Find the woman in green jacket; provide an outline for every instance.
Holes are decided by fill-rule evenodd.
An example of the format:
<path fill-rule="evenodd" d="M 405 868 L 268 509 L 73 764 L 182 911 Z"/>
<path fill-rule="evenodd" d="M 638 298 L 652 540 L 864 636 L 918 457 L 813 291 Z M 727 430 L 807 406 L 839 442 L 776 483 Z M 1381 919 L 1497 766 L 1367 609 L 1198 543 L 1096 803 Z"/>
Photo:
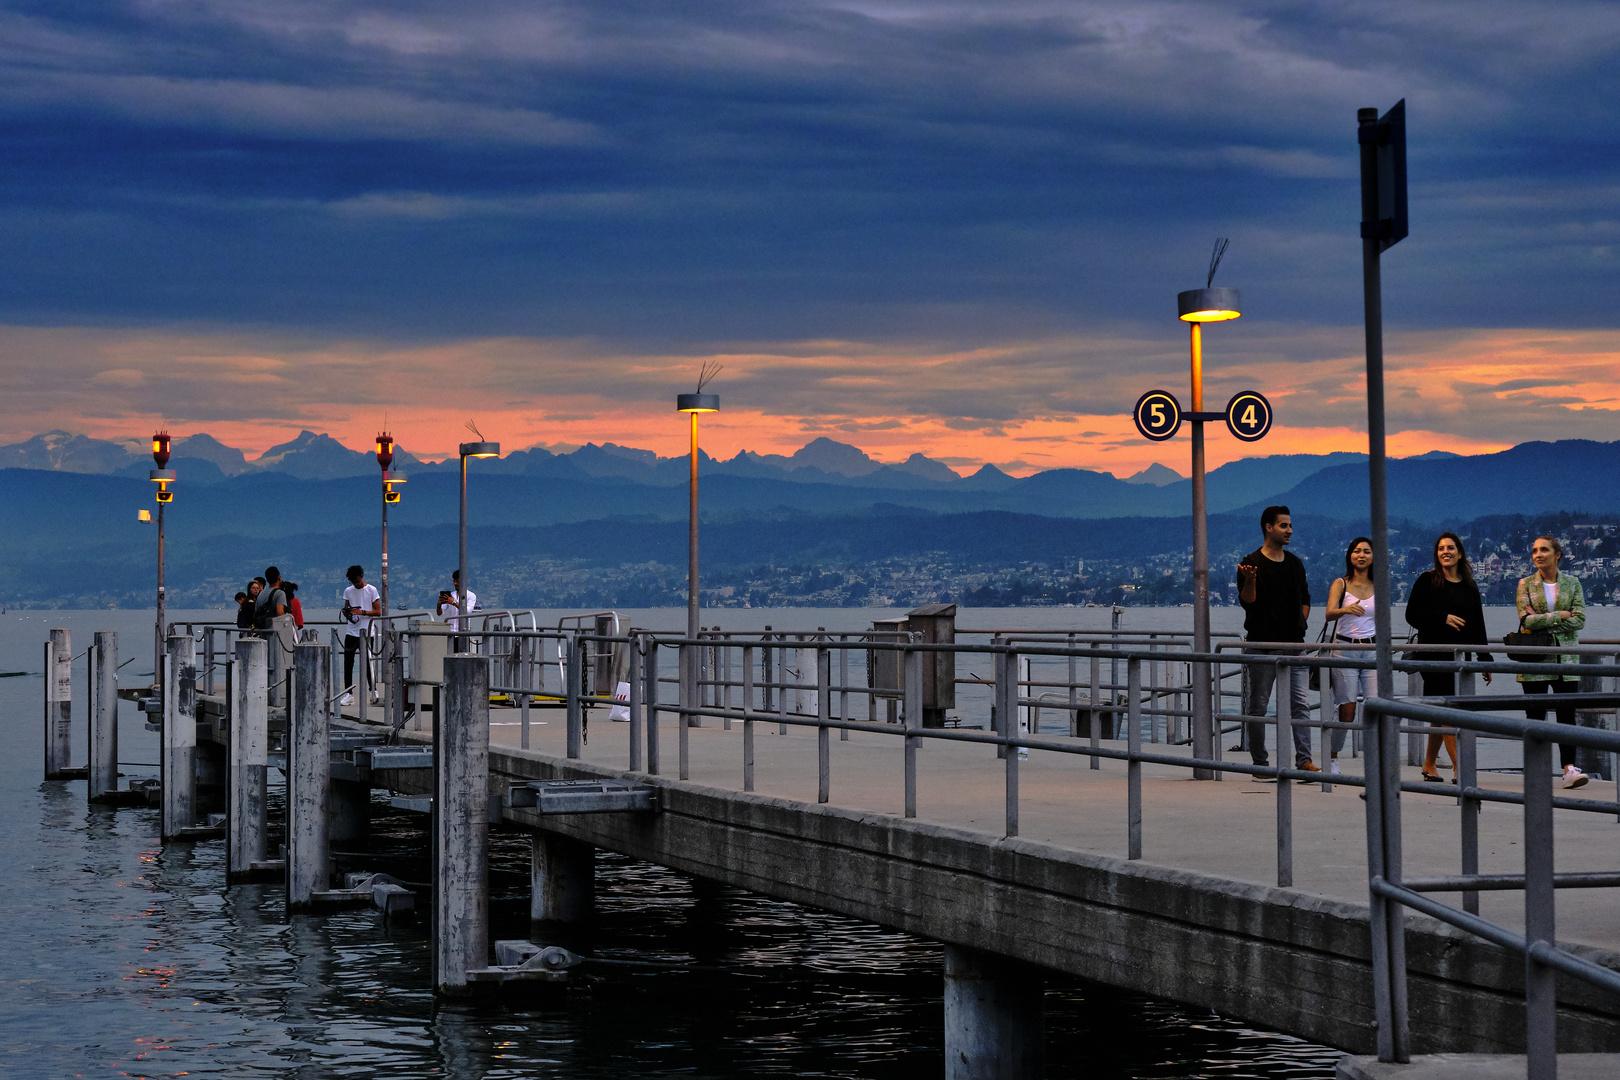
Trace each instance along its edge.
<path fill-rule="evenodd" d="M 1585 622 L 1584 594 L 1580 582 L 1572 575 L 1560 572 L 1558 568 L 1563 552 L 1560 541 L 1544 534 L 1532 541 L 1531 556 L 1537 572 L 1519 581 L 1516 594 L 1516 606 L 1523 630 L 1549 632 L 1557 645 L 1575 645 Z M 1579 675 L 1519 674 L 1517 678 L 1526 694 L 1571 693 L 1579 689 Z M 1577 788 L 1587 783 L 1588 777 L 1575 766 L 1576 746 L 1560 743 L 1564 788 Z M 1574 725 L 1574 705 L 1556 705 L 1555 710 L 1558 723 Z M 1532 720 L 1543 721 L 1546 717 L 1546 707 L 1526 705 L 1524 714 Z M 1576 654 L 1559 654 L 1556 663 L 1578 664 Z M 1544 663 L 1552 657 L 1537 657 Z"/>

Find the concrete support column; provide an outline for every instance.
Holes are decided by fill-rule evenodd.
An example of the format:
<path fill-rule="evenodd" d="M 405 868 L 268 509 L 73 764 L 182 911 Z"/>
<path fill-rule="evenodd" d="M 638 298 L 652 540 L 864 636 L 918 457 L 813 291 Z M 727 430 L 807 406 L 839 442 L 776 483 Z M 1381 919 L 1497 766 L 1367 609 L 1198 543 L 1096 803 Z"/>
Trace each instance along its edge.
<path fill-rule="evenodd" d="M 293 689 L 287 745 L 287 845 L 285 874 L 288 910 L 308 909 L 314 892 L 329 889 L 328 861 L 327 805 L 330 774 L 330 741 L 327 702 L 330 695 L 330 645 L 303 642 L 295 647 Z M 267 645 L 272 651 L 280 647 L 273 639 Z"/>
<path fill-rule="evenodd" d="M 536 832 L 532 838 L 531 887 L 531 920 L 537 922 L 579 922 L 589 919 L 594 913 L 595 846 L 549 832 Z"/>
<path fill-rule="evenodd" d="M 970 948 L 946 944 L 944 990 L 945 1080 L 1013 1080 L 1044 1074 L 1044 1024 L 1043 981 L 1037 968 Z"/>
<path fill-rule="evenodd" d="M 195 643 L 189 634 L 169 636 L 166 641 L 162 702 L 162 811 L 161 834 L 164 841 L 178 838 L 181 831 L 194 825 L 196 820 L 195 782 L 196 758 Z"/>
<path fill-rule="evenodd" d="M 268 745 L 267 645 L 262 639 L 243 637 L 237 641 L 231 689 L 230 718 L 228 817 L 227 830 L 227 881 L 250 875 L 253 863 L 266 859 L 265 825 Z"/>
<path fill-rule="evenodd" d="M 94 637 L 94 649 L 91 654 L 91 703 L 88 768 L 88 797 L 92 800 L 103 794 L 116 791 L 118 786 L 118 704 L 117 689 L 118 645 L 116 632 L 97 632 Z"/>
<path fill-rule="evenodd" d="M 50 639 L 45 648 L 44 751 L 44 778 L 48 780 L 63 779 L 70 767 L 71 743 L 71 671 L 72 649 L 70 631 L 62 627 L 50 630 Z"/>
<path fill-rule="evenodd" d="M 489 939 L 488 904 L 488 854 L 489 658 L 460 652 L 445 657 L 444 709 L 435 726 L 435 786 L 433 810 L 434 870 L 434 906 L 431 940 L 434 988 L 440 993 L 453 995 L 467 992 L 467 971 L 488 965 Z"/>

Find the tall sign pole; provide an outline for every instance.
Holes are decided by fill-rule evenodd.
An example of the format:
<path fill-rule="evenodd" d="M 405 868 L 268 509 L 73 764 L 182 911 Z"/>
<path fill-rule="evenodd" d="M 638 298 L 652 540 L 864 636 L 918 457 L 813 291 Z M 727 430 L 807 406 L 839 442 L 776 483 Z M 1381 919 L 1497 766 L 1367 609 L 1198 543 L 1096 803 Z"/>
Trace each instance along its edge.
<path fill-rule="evenodd" d="M 1371 532 L 1374 552 L 1374 588 L 1385 601 L 1375 606 L 1375 649 L 1379 695 L 1389 697 L 1394 687 L 1387 487 L 1387 471 L 1381 299 L 1380 253 L 1408 235 L 1406 182 L 1404 99 L 1381 118 L 1375 108 L 1358 109 L 1358 142 L 1360 149 L 1363 258 Z M 1405 970 L 1402 906 L 1373 891 L 1370 903 L 1378 1059 L 1385 1062 L 1407 1062 L 1410 1055 L 1405 979 L 1394 974 Z M 1368 756 L 1367 820 L 1370 875 L 1398 884 L 1401 879 L 1398 732 L 1393 718 L 1379 715 L 1376 728 L 1369 733 L 1376 750 Z"/>
<path fill-rule="evenodd" d="M 165 528 L 165 508 L 174 499 L 168 485 L 176 480 L 176 472 L 167 468 L 171 453 L 171 436 L 164 430 L 153 435 L 152 454 L 157 468 L 149 472 L 150 479 L 160 485 L 156 496 L 158 515 L 156 622 L 154 628 L 154 686 L 161 687 L 162 662 L 166 645 Z"/>

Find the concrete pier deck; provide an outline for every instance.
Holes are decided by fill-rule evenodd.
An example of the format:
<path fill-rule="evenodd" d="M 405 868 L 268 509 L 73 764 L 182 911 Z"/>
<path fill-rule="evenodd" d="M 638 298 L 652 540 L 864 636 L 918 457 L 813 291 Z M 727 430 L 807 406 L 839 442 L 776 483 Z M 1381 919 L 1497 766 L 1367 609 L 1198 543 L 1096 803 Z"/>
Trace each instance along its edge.
<path fill-rule="evenodd" d="M 919 750 L 918 819 L 903 818 L 901 739 L 861 732 L 831 742 L 831 802 L 817 805 L 817 746 L 813 727 L 777 734 L 774 722 L 756 724 L 756 792 L 742 793 L 742 725 L 727 731 L 716 717 L 690 731 L 690 780 L 675 781 L 678 730 L 672 712 L 661 715 L 662 777 L 628 773 L 628 728 L 595 709 L 582 759 L 568 761 L 562 712 L 534 710 L 529 751 L 521 750 L 518 712 L 495 709 L 491 727 L 491 790 L 511 780 L 615 776 L 645 779 L 660 786 L 664 812 L 548 817 L 509 807 L 506 819 L 771 895 L 832 910 L 955 944 L 974 946 L 1098 981 L 1195 1004 L 1355 1051 L 1372 1049 L 1363 807 L 1356 788 L 1293 785 L 1295 887 L 1276 889 L 1276 786 L 1233 776 L 1221 782 L 1196 782 L 1169 766 L 1144 765 L 1144 860 L 1126 862 L 1125 765 L 1111 760 L 1093 772 L 1086 757 L 1033 751 L 1021 767 L 1021 837 L 1003 838 L 1003 767 L 992 746 L 927 742 Z M 1416 1052 L 1522 1052 L 1522 960 L 1430 919 L 1408 916 L 1413 1029 Z M 1454 798 L 1404 796 L 1407 876 L 1458 872 L 1458 811 Z M 1620 920 L 1611 890 L 1559 890 L 1559 939 L 1601 963 L 1620 969 Z M 1560 1042 L 1570 1052 L 1620 1049 L 1620 1003 L 1574 979 L 1560 981 Z M 1620 824 L 1606 814 L 1558 814 L 1559 870 L 1611 869 L 1620 863 Z M 1520 811 L 1514 806 L 1486 805 L 1481 816 L 1481 871 L 1522 871 Z M 1510 926 L 1520 922 L 1518 893 L 1485 893 L 1481 914 Z M 400 790 L 425 790 L 426 776 L 399 773 Z M 1483 773 L 1482 783 L 1511 790 L 1517 778 Z M 407 740 L 427 738 L 407 724 Z"/>

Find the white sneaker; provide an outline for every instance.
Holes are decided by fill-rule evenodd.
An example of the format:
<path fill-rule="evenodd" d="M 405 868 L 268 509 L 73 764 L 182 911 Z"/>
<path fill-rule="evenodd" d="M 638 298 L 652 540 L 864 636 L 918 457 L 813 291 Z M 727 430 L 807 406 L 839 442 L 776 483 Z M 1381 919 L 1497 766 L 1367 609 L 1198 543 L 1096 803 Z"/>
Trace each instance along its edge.
<path fill-rule="evenodd" d="M 380 693 L 375 692 L 371 694 L 370 701 L 371 705 L 380 705 L 382 701 Z"/>
<path fill-rule="evenodd" d="M 352 694 L 345 693 L 339 701 L 340 706 L 346 707 L 353 704 L 353 699 Z"/>
<path fill-rule="evenodd" d="M 1565 768 L 1561 786 L 1567 789 L 1580 787 L 1588 783 L 1589 777 L 1572 764 Z"/>
<path fill-rule="evenodd" d="M 1338 760 L 1331 760 L 1329 766 L 1328 773 L 1333 776 L 1340 776 L 1341 772 Z"/>

